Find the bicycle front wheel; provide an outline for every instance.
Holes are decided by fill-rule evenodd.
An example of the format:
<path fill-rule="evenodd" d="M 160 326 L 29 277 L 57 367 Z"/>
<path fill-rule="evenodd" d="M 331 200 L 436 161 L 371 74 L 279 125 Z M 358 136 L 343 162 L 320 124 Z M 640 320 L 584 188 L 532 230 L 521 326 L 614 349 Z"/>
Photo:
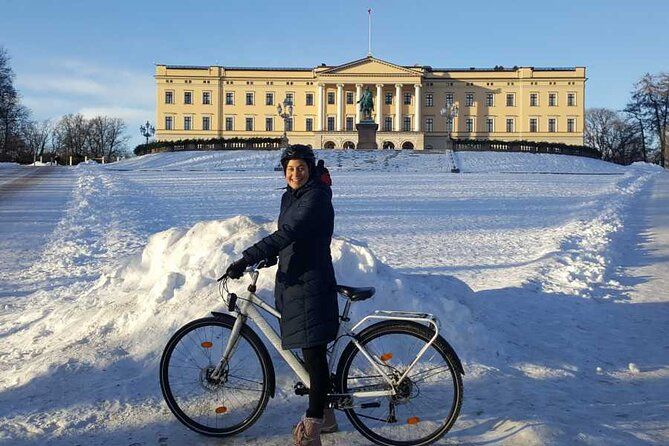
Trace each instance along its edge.
<path fill-rule="evenodd" d="M 343 352 L 337 368 L 337 391 L 342 394 L 371 391 L 384 391 L 394 388 L 396 392 L 394 396 L 371 397 L 353 397 L 353 404 L 344 411 L 355 428 L 368 439 L 379 445 L 398 446 L 413 446 L 430 444 L 445 435 L 452 426 L 458 416 L 463 399 L 462 366 L 451 346 L 440 336 L 431 344 L 411 369 L 405 380 L 398 381 L 434 335 L 434 331 L 421 324 L 405 321 L 385 321 L 367 328 L 358 336 L 358 340 L 371 357 L 377 367 L 351 342 Z M 377 366 L 389 378 L 391 385 L 378 370 Z"/>
<path fill-rule="evenodd" d="M 190 429 L 202 434 L 221 437 L 236 434 L 251 426 L 260 416 L 273 389 L 274 373 L 269 354 L 257 335 L 247 325 L 242 328 L 238 342 L 228 363 L 219 377 L 214 377 L 212 373 L 221 359 L 235 321 L 232 316 L 222 315 L 225 317 L 213 317 L 194 320 L 178 330 L 168 342 L 162 356 L 160 367 L 160 380 L 163 396 L 173 414 Z"/>

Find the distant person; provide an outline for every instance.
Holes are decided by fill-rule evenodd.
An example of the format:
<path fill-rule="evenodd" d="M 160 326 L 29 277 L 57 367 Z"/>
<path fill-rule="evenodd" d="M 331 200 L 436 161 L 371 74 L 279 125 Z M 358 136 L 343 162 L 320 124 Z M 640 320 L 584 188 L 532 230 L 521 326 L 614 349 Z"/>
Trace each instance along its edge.
<path fill-rule="evenodd" d="M 280 325 L 282 349 L 301 348 L 310 380 L 308 409 L 293 431 L 294 443 L 299 446 L 321 446 L 320 434 L 334 432 L 338 429 L 333 409 L 326 409 L 327 395 L 330 385 L 326 351 L 327 344 L 335 339 L 339 326 L 335 276 L 331 257 L 330 246 L 334 223 L 334 211 L 331 200 L 332 196 L 330 176 L 322 162 L 316 167 L 314 153 L 310 147 L 303 145 L 292 145 L 283 151 L 280 162 L 285 174 L 287 189 L 282 198 L 277 230 L 244 251 L 243 256 L 228 267 L 226 273 L 232 279 L 240 278 L 247 266 L 266 260 L 269 266 L 278 263 L 274 293 L 278 310 L 281 314 Z"/>

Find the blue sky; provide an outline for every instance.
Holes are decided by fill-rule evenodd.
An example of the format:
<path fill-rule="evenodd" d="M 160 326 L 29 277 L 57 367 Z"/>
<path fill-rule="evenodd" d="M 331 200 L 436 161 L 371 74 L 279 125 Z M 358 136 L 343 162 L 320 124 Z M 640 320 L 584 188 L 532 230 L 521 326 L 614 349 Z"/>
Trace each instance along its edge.
<path fill-rule="evenodd" d="M 38 119 L 56 118 L 66 113 L 109 114 L 126 118 L 133 145 L 142 141 L 137 128 L 141 122 L 154 119 L 155 106 L 153 77 L 154 63 L 247 66 L 289 66 L 310 67 L 323 63 L 334 65 L 364 57 L 367 52 L 367 8 L 373 8 L 373 56 L 402 65 L 422 64 L 435 67 L 550 66 L 587 66 L 586 107 L 623 108 L 634 82 L 646 72 L 669 71 L 669 1 L 580 0 L 495 2 L 484 0 L 473 2 L 438 1 L 254 1 L 158 1 L 0 0 L 0 44 L 8 50 L 24 102 Z"/>

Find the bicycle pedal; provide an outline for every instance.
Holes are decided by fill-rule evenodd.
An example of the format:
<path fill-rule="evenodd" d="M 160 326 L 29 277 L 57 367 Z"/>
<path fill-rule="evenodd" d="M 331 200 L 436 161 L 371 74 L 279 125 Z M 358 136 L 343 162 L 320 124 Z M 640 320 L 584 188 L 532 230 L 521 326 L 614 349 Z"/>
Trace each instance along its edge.
<path fill-rule="evenodd" d="M 295 395 L 302 396 L 308 395 L 309 391 L 309 389 L 301 382 L 297 382 L 294 386 Z"/>

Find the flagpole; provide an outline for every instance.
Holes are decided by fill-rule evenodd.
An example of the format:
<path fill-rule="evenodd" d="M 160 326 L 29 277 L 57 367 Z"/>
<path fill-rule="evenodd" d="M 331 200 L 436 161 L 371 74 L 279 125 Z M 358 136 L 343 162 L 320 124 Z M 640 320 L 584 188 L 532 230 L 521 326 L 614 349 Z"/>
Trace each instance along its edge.
<path fill-rule="evenodd" d="M 370 9 L 368 9 L 368 56 L 370 56 L 372 55 L 371 48 L 371 14 L 372 10 Z"/>

